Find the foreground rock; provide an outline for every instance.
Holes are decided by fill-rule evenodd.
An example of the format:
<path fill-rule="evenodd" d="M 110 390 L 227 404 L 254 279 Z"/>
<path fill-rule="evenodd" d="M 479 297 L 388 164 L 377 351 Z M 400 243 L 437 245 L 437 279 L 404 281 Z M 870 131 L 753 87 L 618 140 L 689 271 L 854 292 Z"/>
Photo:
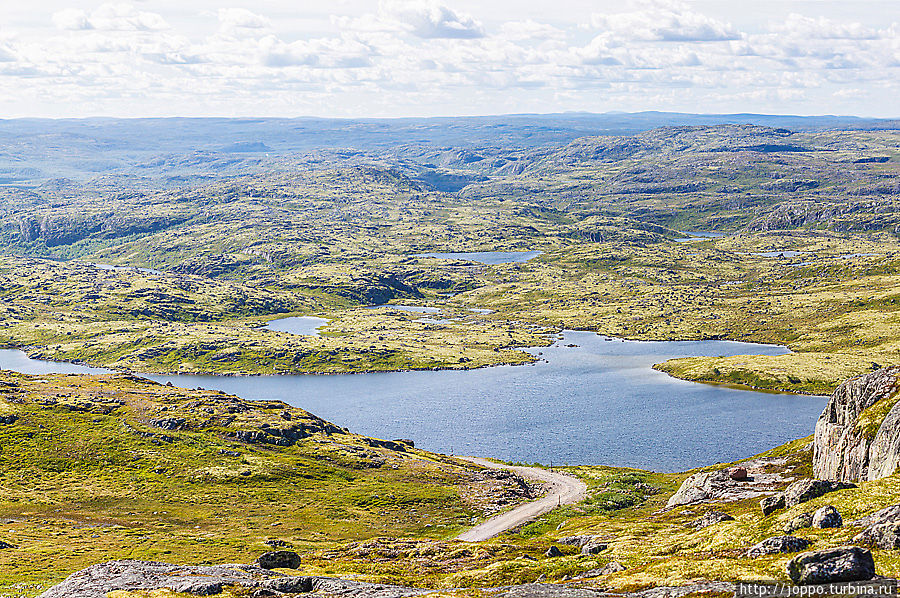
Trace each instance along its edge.
<path fill-rule="evenodd" d="M 296 552 L 283 550 L 278 550 L 265 553 L 258 558 L 257 563 L 259 567 L 269 570 L 273 569 L 282 568 L 296 569 L 300 567 L 301 562 L 301 558 Z"/>
<path fill-rule="evenodd" d="M 900 549 L 900 522 L 873 525 L 853 538 L 853 542 L 874 546 L 886 550 L 895 550 Z"/>
<path fill-rule="evenodd" d="M 237 587 L 237 595 L 258 597 L 307 595 L 318 596 L 338 596 L 342 598 L 405 598 L 427 594 L 433 591 L 391 585 L 366 583 L 333 578 L 306 576 L 287 576 L 253 565 L 188 566 L 129 560 L 122 560 L 95 565 L 74 574 L 61 583 L 41 594 L 38 598 L 105 598 L 113 591 L 148 591 L 165 589 L 199 596 L 216 595 Z M 609 594 L 599 590 L 546 583 L 532 583 L 490 589 L 490 595 L 500 598 L 600 598 Z M 724 591 L 733 591 L 733 585 L 721 581 L 682 588 L 657 588 L 628 596 L 641 597 L 673 597 L 708 588 Z M 613 561 L 602 568 L 588 573 L 583 577 L 606 575 L 625 570 L 621 564 Z"/>
<path fill-rule="evenodd" d="M 826 505 L 817 510 L 812 517 L 812 527 L 822 529 L 837 528 L 842 527 L 843 523 L 842 517 L 836 508 L 830 505 Z"/>
<path fill-rule="evenodd" d="M 123 560 L 95 565 L 74 574 L 61 583 L 41 594 L 39 598 L 106 598 L 109 593 L 118 590 L 152 590 L 165 589 L 197 595 L 212 595 L 221 593 L 227 587 L 243 588 L 247 590 L 267 590 L 289 595 L 316 592 L 327 594 L 339 594 L 347 598 L 359 597 L 368 598 L 402 598 L 422 593 L 421 590 L 396 586 L 363 583 L 330 578 L 302 576 L 290 577 L 253 565 L 185 566 L 143 561 Z"/>
<path fill-rule="evenodd" d="M 749 558 L 755 558 L 768 555 L 795 552 L 808 548 L 810 544 L 808 540 L 801 538 L 790 536 L 778 536 L 768 538 L 751 547 L 744 555 Z"/>
<path fill-rule="evenodd" d="M 900 367 L 892 366 L 849 380 L 840 385 L 831 396 L 816 425 L 813 453 L 813 474 L 819 478 L 848 481 L 875 480 L 892 474 L 900 464 L 900 403 L 892 405 L 885 403 L 885 408 L 877 413 L 870 411 L 862 421 L 860 416 L 878 403 L 892 400 L 897 391 Z"/>
<path fill-rule="evenodd" d="M 832 492 L 848 489 L 857 488 L 854 483 L 827 480 L 803 479 L 792 483 L 781 493 L 764 497 L 759 504 L 765 517 L 777 510 L 801 504 Z"/>
<path fill-rule="evenodd" d="M 683 505 L 707 502 L 725 502 L 742 500 L 770 494 L 781 487 L 788 480 L 779 473 L 772 473 L 772 466 L 784 465 L 784 461 L 780 459 L 758 459 L 745 462 L 741 467 L 719 471 L 695 473 L 685 479 L 678 491 L 667 502 L 667 508 Z"/>
<path fill-rule="evenodd" d="M 793 582 L 800 584 L 820 584 L 838 582 L 863 581 L 871 579 L 875 576 L 875 566 L 873 557 L 869 550 L 855 546 L 843 546 L 829 549 L 808 552 L 800 555 L 791 560 L 787 566 L 787 572 Z"/>

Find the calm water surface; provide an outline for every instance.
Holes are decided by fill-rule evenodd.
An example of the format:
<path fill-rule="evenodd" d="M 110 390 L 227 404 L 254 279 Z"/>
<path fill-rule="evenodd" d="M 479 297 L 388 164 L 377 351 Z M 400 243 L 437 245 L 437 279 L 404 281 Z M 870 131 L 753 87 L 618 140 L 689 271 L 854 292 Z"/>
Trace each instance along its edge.
<path fill-rule="evenodd" d="M 320 336 L 319 329 L 325 326 L 329 321 L 324 318 L 309 316 L 301 316 L 299 317 L 293 317 L 283 318 L 271 321 L 264 327 L 270 330 L 308 336 Z"/>
<path fill-rule="evenodd" d="M 529 366 L 505 366 L 466 371 L 429 371 L 326 376 L 226 377 L 204 376 L 147 376 L 155 380 L 180 386 L 218 389 L 250 399 L 281 399 L 354 431 L 381 438 L 412 438 L 420 448 L 449 453 L 481 455 L 520 461 L 622 465 L 672 471 L 748 456 L 810 433 L 824 406 L 825 398 L 751 392 L 678 380 L 651 369 L 651 365 L 672 357 L 698 355 L 779 354 L 787 352 L 781 347 L 722 341 L 647 342 L 610 340 L 592 333 L 568 331 L 554 346 L 530 350 L 544 361 Z M 84 371 L 78 366 L 34 362 L 18 351 L 0 351 L 0 367 L 33 373 Z"/>

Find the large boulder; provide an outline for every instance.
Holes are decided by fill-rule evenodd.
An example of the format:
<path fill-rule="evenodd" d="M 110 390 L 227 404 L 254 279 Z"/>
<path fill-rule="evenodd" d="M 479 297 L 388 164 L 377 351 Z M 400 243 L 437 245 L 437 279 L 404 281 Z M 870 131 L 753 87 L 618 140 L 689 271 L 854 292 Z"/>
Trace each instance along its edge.
<path fill-rule="evenodd" d="M 844 382 L 833 393 L 816 425 L 813 452 L 813 472 L 816 478 L 850 481 L 879 479 L 893 473 L 900 464 L 900 406 L 892 405 L 881 422 L 865 422 L 865 426 L 860 426 L 860 415 L 880 401 L 892 400 L 897 391 L 900 367 L 892 366 Z M 872 429 L 876 425 L 878 430 L 872 435 Z"/>
<path fill-rule="evenodd" d="M 820 584 L 838 582 L 862 581 L 872 579 L 875 575 L 875 566 L 871 551 L 857 546 L 842 546 L 804 553 L 792 559 L 787 566 L 788 575 L 796 584 Z"/>
<path fill-rule="evenodd" d="M 678 491 L 671 497 L 667 503 L 667 507 L 672 507 L 699 502 L 711 498 L 718 489 L 731 483 L 732 480 L 727 471 L 716 471 L 714 472 L 705 472 L 693 474 L 684 481 Z"/>
<path fill-rule="evenodd" d="M 892 523 L 883 523 L 874 525 L 868 528 L 853 538 L 853 542 L 874 546 L 887 550 L 895 550 L 900 549 L 900 522 L 894 522 Z"/>
<path fill-rule="evenodd" d="M 803 513 L 794 517 L 783 526 L 783 530 L 786 534 L 790 534 L 800 529 L 808 528 L 812 526 L 813 517 L 811 513 Z"/>
<path fill-rule="evenodd" d="M 268 570 L 282 568 L 296 569 L 300 567 L 301 562 L 301 558 L 296 552 L 284 550 L 277 550 L 264 553 L 257 559 L 257 563 L 260 568 Z"/>
<path fill-rule="evenodd" d="M 842 517 L 837 509 L 830 505 L 826 505 L 815 511 L 812 517 L 812 527 L 821 529 L 836 528 L 842 527 L 843 523 Z"/>
<path fill-rule="evenodd" d="M 789 507 L 803 503 L 831 492 L 857 487 L 852 483 L 827 480 L 802 479 L 792 483 L 784 490 L 785 502 L 786 506 Z"/>
<path fill-rule="evenodd" d="M 849 525 L 854 526 L 865 527 L 885 523 L 900 522 L 900 505 L 893 505 L 881 509 L 861 518 L 851 521 Z"/>
<path fill-rule="evenodd" d="M 785 501 L 785 497 L 783 493 L 778 493 L 778 494 L 766 496 L 760 500 L 760 507 L 763 515 L 767 516 L 779 509 L 783 509 L 786 505 Z"/>
<path fill-rule="evenodd" d="M 744 555 L 749 558 L 754 558 L 767 555 L 795 552 L 802 550 L 810 546 L 810 542 L 806 539 L 790 536 L 778 536 L 768 538 L 751 547 Z"/>

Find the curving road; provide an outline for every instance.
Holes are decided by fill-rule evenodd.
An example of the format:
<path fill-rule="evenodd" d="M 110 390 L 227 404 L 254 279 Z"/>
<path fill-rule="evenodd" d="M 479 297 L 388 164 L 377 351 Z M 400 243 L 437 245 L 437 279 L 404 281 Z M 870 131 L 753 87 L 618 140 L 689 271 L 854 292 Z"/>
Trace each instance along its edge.
<path fill-rule="evenodd" d="M 512 466 L 496 463 L 485 459 L 473 457 L 458 457 L 487 468 L 509 470 L 523 477 L 542 481 L 548 488 L 548 492 L 543 497 L 491 518 L 458 536 L 457 540 L 472 542 L 484 541 L 524 524 L 562 504 L 576 503 L 585 497 L 587 490 L 586 484 L 574 477 L 534 467 Z"/>

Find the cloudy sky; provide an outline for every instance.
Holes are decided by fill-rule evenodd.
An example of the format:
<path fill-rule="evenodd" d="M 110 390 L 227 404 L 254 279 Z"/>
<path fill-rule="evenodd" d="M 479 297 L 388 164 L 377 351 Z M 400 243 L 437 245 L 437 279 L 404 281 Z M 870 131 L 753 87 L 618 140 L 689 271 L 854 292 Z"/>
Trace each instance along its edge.
<path fill-rule="evenodd" d="M 900 117 L 900 0 L 238 0 L 140 0 L 105 2 L 70 0 L 0 1 L 0 117 L 167 116 L 417 116 L 579 111 L 591 112 L 657 110 L 715 113 L 746 112 Z"/>

